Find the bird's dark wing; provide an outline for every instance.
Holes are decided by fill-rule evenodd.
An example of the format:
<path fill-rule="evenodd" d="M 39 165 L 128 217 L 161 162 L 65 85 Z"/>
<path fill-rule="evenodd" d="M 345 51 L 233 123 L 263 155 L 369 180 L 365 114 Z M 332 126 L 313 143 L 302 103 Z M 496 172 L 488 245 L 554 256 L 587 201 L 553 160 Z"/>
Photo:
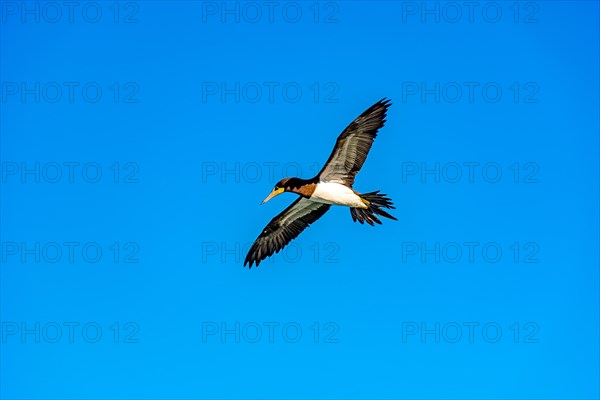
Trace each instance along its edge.
<path fill-rule="evenodd" d="M 387 109 L 391 105 L 390 101 L 384 98 L 370 107 L 351 123 L 339 136 L 333 151 L 324 167 L 318 175 L 321 181 L 342 183 L 350 187 L 353 185 L 355 176 L 362 167 L 379 129 L 384 125 Z"/>
<path fill-rule="evenodd" d="M 322 216 L 330 207 L 330 205 L 314 202 L 303 197 L 302 196 L 286 209 L 274 218 L 269 223 L 253 244 L 248 253 L 244 262 L 244 267 L 247 263 L 251 269 L 254 262 L 258 266 L 261 261 L 284 248 L 290 241 L 294 239 L 306 228 Z"/>

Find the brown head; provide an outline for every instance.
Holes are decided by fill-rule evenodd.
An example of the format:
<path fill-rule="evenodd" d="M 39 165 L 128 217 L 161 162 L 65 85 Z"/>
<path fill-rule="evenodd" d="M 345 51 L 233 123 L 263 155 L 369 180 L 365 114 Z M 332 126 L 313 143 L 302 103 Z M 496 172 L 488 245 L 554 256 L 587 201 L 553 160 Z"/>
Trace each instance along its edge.
<path fill-rule="evenodd" d="M 274 197 L 282 193 L 287 192 L 292 192 L 301 195 L 305 197 L 310 197 L 314 191 L 316 186 L 316 180 L 305 180 L 298 178 L 293 178 L 285 178 L 276 183 L 274 187 L 270 194 L 265 198 L 261 204 L 265 203 Z"/>

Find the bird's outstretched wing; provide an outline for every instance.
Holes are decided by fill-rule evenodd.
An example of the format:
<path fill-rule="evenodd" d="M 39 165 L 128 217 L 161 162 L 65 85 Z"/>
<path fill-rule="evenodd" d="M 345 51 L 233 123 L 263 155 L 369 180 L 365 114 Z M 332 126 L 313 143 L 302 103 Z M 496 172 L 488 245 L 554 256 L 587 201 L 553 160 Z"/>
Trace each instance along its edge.
<path fill-rule="evenodd" d="M 321 181 L 342 183 L 350 187 L 353 185 L 355 176 L 362 167 L 379 129 L 384 125 L 387 109 L 391 105 L 390 101 L 384 98 L 370 107 L 357 118 L 341 133 L 331 154 L 324 167 L 318 175 Z"/>
<path fill-rule="evenodd" d="M 258 266 L 261 261 L 284 248 L 290 241 L 294 239 L 306 228 L 322 216 L 330 207 L 330 205 L 314 202 L 303 197 L 302 196 L 286 209 L 274 218 L 269 223 L 253 244 L 245 258 L 244 265 L 249 264 L 250 269 L 254 263 Z"/>

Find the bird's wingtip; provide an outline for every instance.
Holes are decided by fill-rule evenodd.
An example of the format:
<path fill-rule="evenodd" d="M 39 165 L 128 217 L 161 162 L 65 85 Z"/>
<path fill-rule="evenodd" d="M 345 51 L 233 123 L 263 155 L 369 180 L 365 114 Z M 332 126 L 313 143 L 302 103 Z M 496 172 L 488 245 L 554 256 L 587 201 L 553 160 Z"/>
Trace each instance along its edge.
<path fill-rule="evenodd" d="M 388 107 L 392 105 L 392 100 L 386 97 L 385 97 L 380 100 L 379 100 L 378 104 L 380 104 L 386 107 Z"/>
<path fill-rule="evenodd" d="M 259 264 L 261 262 L 253 258 L 247 257 L 244 262 L 243 266 L 246 267 L 247 265 L 249 270 L 250 269 L 253 267 L 254 264 L 257 268 Z"/>

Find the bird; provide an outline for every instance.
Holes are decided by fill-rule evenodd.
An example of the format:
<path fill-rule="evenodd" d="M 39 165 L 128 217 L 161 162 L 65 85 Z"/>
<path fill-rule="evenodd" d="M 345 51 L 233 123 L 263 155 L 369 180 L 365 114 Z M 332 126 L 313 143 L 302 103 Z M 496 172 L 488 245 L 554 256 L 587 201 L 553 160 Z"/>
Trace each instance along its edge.
<path fill-rule="evenodd" d="M 299 195 L 298 199 L 269 222 L 251 246 L 244 261 L 244 268 L 247 264 L 251 269 L 254 263 L 258 267 L 261 261 L 280 251 L 310 225 L 324 215 L 332 205 L 349 207 L 352 219 L 362 224 L 367 223 L 373 227 L 375 223 L 381 224 L 380 216 L 394 220 L 398 220 L 382 208 L 395 209 L 392 200 L 378 190 L 363 194 L 356 192 L 353 188 L 355 177 L 362 167 L 380 128 L 385 124 L 387 111 L 391 104 L 391 100 L 384 98 L 368 108 L 346 127 L 338 137 L 332 153 L 322 169 L 315 177 L 306 180 L 296 177 L 285 178 L 276 183 L 269 195 L 262 201 L 262 205 L 281 193 L 290 192 Z"/>

